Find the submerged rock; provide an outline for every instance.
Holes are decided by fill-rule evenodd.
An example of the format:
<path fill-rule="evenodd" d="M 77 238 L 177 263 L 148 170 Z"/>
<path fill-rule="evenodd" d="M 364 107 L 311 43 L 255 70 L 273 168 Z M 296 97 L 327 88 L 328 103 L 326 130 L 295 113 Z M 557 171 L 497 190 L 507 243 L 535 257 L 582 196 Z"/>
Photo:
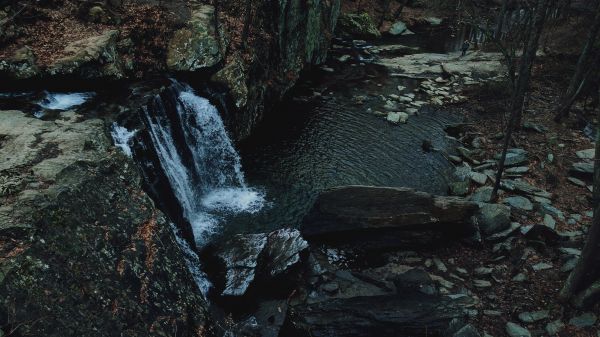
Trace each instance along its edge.
<path fill-rule="evenodd" d="M 505 329 L 507 334 L 511 337 L 531 337 L 531 333 L 525 328 L 517 324 L 512 322 L 508 322 Z"/>

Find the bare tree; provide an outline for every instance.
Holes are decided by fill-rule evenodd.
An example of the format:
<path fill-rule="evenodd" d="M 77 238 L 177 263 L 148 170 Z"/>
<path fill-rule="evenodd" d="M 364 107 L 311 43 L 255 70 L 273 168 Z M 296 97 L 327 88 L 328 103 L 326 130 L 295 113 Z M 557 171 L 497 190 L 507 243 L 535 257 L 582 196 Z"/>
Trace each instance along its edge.
<path fill-rule="evenodd" d="M 492 203 L 496 201 L 501 182 L 502 175 L 504 170 L 507 152 L 511 142 L 513 131 L 521 125 L 523 107 L 525 103 L 525 99 L 529 86 L 531 74 L 531 70 L 534 63 L 540 40 L 548 14 L 554 4 L 554 0 L 537 0 L 535 6 L 532 10 L 533 14 L 529 22 L 525 40 L 523 46 L 522 54 L 519 61 L 519 69 L 518 76 L 514 82 L 511 98 L 510 115 L 507 127 L 505 133 L 502 154 L 498 164 L 498 169 L 491 199 Z"/>
<path fill-rule="evenodd" d="M 578 263 L 574 270 L 570 274 L 563 288 L 560 293 L 560 298 L 565 301 L 569 301 L 578 307 L 590 305 L 600 299 L 600 265 L 600 194 L 600 132 L 598 132 L 596 140 L 595 151 L 594 179 L 593 188 L 593 205 L 594 213 L 591 227 L 588 233 L 587 240 Z M 600 116 L 600 110 L 598 115 Z"/>
<path fill-rule="evenodd" d="M 593 68 L 594 60 L 597 56 L 597 52 L 594 49 L 594 45 L 600 31 L 600 4 L 596 4 L 595 14 L 593 23 L 588 35 L 587 41 L 578 60 L 575 72 L 570 81 L 568 88 L 561 97 L 559 105 L 555 112 L 555 121 L 559 122 L 564 118 L 568 116 L 570 108 L 579 95 L 587 80 L 588 80 Z"/>

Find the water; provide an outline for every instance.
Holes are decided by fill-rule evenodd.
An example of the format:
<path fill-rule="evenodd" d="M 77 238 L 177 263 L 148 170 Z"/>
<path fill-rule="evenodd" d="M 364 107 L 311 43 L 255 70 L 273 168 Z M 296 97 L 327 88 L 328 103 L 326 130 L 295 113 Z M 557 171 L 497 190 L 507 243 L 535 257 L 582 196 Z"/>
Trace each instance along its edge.
<path fill-rule="evenodd" d="M 240 158 L 228 136 L 218 111 L 207 99 L 197 96 L 189 86 L 175 83 L 169 88 L 170 92 L 154 98 L 153 102 L 144 110 L 145 120 L 151 140 L 158 157 L 160 164 L 183 211 L 183 216 L 191 225 L 195 241 L 198 246 L 203 246 L 220 227 L 228 217 L 240 214 L 250 214 L 259 212 L 265 203 L 263 192 L 248 186 L 245 181 L 241 166 Z"/>
<path fill-rule="evenodd" d="M 431 141 L 435 148 L 442 150 L 450 147 L 444 128 L 448 125 L 457 122 L 458 118 L 443 112 L 425 109 L 417 116 L 411 116 L 406 125 L 393 125 L 368 110 L 381 110 L 380 96 L 398 92 L 398 84 L 408 85 L 405 80 L 384 77 L 375 70 L 371 72 L 367 69 L 364 76 L 355 76 L 353 72 L 370 67 L 357 67 L 346 71 L 342 70 L 331 83 L 327 83 L 323 98 L 293 100 L 278 107 L 240 148 L 248 182 L 255 186 L 263 186 L 266 190 L 267 200 L 273 205 L 254 215 L 233 219 L 228 229 L 234 232 L 259 232 L 287 226 L 298 227 L 319 193 L 326 188 L 343 185 L 403 186 L 443 195 L 447 193 L 450 173 L 454 169 L 441 151 L 426 152 L 421 149 L 424 140 Z M 353 102 L 356 95 L 366 95 L 366 102 L 361 105 Z M 375 82 L 384 83 L 383 87 L 376 86 Z"/>
<path fill-rule="evenodd" d="M 134 138 L 138 130 L 134 130 L 130 131 L 126 128 L 117 124 L 118 123 L 114 122 L 111 129 L 111 135 L 113 139 L 115 146 L 121 149 L 128 157 L 132 157 L 132 153 L 131 146 Z"/>
<path fill-rule="evenodd" d="M 94 96 L 94 93 L 87 92 L 83 93 L 54 93 L 48 92 L 43 100 L 38 103 L 42 108 L 52 110 L 60 110 L 65 111 L 82 104 Z"/>

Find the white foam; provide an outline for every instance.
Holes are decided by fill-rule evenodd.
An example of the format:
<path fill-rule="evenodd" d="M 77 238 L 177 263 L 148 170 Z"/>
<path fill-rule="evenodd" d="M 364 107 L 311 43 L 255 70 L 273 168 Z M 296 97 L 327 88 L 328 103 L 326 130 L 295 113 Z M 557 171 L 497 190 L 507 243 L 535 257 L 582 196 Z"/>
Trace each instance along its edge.
<path fill-rule="evenodd" d="M 260 211 L 265 203 L 265 196 L 263 192 L 250 188 L 243 188 L 228 187 L 224 188 L 217 188 L 204 195 L 201 201 L 202 205 L 208 210 L 235 213 L 242 213 L 242 212 L 254 214 Z"/>
<path fill-rule="evenodd" d="M 126 128 L 117 124 L 115 121 L 112 125 L 111 134 L 116 147 L 120 148 L 128 157 L 132 157 L 131 142 L 138 130 L 134 130 L 130 131 Z"/>
<path fill-rule="evenodd" d="M 199 257 L 189 245 L 187 241 L 181 237 L 179 229 L 175 225 L 171 223 L 171 228 L 176 238 L 178 244 L 184 255 L 186 264 L 192 275 L 199 289 L 206 300 L 209 290 L 213 287 L 207 276 L 201 269 L 201 263 Z"/>
<path fill-rule="evenodd" d="M 67 110 L 84 103 L 89 99 L 94 96 L 94 93 L 88 92 L 82 93 L 48 93 L 44 99 L 38 103 L 41 107 L 45 109 L 56 110 Z"/>

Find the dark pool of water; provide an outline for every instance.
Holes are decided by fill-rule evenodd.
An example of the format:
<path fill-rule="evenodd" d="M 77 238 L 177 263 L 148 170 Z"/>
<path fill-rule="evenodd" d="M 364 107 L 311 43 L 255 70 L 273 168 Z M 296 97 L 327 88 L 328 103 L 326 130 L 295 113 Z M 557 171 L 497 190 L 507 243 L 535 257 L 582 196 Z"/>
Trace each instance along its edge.
<path fill-rule="evenodd" d="M 406 186 L 438 194 L 446 194 L 451 166 L 439 151 L 425 152 L 421 146 L 424 140 L 431 141 L 436 148 L 444 150 L 448 146 L 444 127 L 458 120 L 444 112 L 428 111 L 412 117 L 406 125 L 393 125 L 367 110 L 377 110 L 382 101 L 378 96 L 398 92 L 397 85 L 415 85 L 397 78 L 388 78 L 382 70 L 374 65 L 342 70 L 331 79 L 320 83 L 301 83 L 298 90 L 292 94 L 293 99 L 275 109 L 249 139 L 239 146 L 247 182 L 252 186 L 265 189 L 270 205 L 260 213 L 252 216 L 243 215 L 229 221 L 224 232 L 249 232 L 270 230 L 284 226 L 298 226 L 321 190 L 340 185 Z M 322 98 L 304 99 L 315 87 L 324 91 Z M 368 95 L 364 105 L 356 105 L 353 98 L 358 95 Z"/>

